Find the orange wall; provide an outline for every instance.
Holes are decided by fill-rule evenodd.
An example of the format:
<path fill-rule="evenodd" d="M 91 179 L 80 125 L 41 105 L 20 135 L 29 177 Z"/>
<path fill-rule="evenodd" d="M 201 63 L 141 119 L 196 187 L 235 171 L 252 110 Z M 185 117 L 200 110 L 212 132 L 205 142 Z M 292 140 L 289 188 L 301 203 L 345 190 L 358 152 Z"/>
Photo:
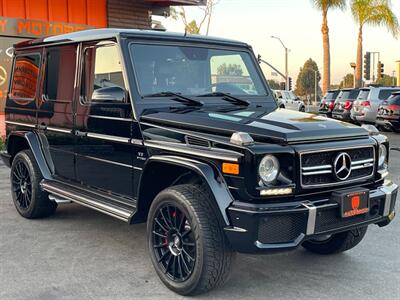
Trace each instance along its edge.
<path fill-rule="evenodd" d="M 107 27 L 107 21 L 106 4 L 107 0 L 0 0 L 0 16 L 15 18 L 32 19 L 53 22 L 62 22 L 67 23 L 82 24 L 97 27 Z"/>

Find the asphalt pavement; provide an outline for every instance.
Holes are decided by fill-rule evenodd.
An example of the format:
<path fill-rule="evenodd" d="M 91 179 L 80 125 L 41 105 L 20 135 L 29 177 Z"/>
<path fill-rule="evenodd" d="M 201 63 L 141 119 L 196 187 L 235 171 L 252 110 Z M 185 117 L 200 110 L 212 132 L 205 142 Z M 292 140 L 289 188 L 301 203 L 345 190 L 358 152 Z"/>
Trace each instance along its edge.
<path fill-rule="evenodd" d="M 147 251 L 145 236 L 145 225 L 129 225 L 105 215 L 75 204 L 60 205 L 54 217 L 37 220 L 27 220 L 18 215 L 11 200 L 9 180 L 9 169 L 0 163 L 0 299 L 80 299 L 178 299 L 182 298 L 170 291 L 161 283 L 152 267 Z M 223 287 L 197 298 L 236 299 L 400 299 L 400 217 L 397 217 L 390 225 L 384 228 L 370 226 L 365 239 L 355 248 L 345 253 L 332 256 L 320 256 L 309 253 L 300 248 L 296 251 L 268 256 L 238 255 L 230 281 Z M 395 182 L 400 183 L 400 152 L 392 152 L 390 165 L 391 177 Z M 400 135 L 388 134 L 393 146 L 400 146 Z"/>

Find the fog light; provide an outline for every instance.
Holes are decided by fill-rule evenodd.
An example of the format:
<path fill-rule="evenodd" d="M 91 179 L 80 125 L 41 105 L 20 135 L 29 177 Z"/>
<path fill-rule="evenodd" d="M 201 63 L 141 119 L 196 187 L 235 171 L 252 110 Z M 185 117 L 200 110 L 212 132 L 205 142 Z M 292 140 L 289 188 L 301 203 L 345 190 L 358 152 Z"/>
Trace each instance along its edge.
<path fill-rule="evenodd" d="M 288 195 L 293 193 L 293 189 L 291 188 L 274 188 L 270 189 L 264 189 L 260 191 L 260 196 L 273 196 L 284 195 Z"/>

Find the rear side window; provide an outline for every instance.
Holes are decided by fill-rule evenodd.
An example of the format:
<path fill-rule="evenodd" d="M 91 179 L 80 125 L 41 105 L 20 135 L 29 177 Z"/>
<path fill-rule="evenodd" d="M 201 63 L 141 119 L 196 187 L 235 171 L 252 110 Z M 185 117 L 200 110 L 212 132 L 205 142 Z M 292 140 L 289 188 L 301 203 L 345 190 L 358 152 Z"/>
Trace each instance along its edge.
<path fill-rule="evenodd" d="M 381 100 L 385 100 L 389 98 L 392 94 L 394 92 L 399 91 L 400 90 L 388 89 L 382 89 L 379 93 L 378 97 L 380 101 Z"/>
<path fill-rule="evenodd" d="M 46 64 L 43 85 L 43 95 L 46 100 L 63 100 L 72 101 L 73 96 L 75 75 L 76 59 L 76 45 L 68 45 L 59 47 L 49 48 L 47 49 L 46 58 Z"/>
<path fill-rule="evenodd" d="M 16 57 L 11 85 L 10 96 L 11 98 L 26 99 L 34 99 L 36 95 L 37 88 L 39 75 L 40 63 L 40 54 L 30 54 L 28 55 L 20 55 Z"/>

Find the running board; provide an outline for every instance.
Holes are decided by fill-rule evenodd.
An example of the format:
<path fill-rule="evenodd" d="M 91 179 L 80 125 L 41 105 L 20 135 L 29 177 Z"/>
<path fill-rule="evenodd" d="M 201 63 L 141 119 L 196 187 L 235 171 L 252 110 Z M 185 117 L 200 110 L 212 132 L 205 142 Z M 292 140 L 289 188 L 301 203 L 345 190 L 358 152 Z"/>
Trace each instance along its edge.
<path fill-rule="evenodd" d="M 97 193 L 93 193 L 61 182 L 55 181 L 43 180 L 40 184 L 42 189 L 57 197 L 71 201 L 93 209 L 121 220 L 129 223 L 131 218 L 136 211 L 136 207 L 131 206 L 133 205 L 124 204 L 119 201 L 114 201 L 108 196 L 102 196 Z"/>

